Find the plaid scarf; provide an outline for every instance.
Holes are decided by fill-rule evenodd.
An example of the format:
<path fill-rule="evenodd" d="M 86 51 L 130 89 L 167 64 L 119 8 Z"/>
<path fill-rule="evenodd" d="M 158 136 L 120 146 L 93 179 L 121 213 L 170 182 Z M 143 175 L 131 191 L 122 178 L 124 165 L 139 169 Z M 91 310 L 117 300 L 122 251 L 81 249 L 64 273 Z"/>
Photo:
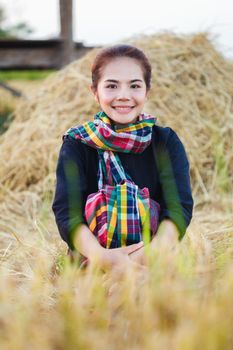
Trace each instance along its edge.
<path fill-rule="evenodd" d="M 102 111 L 96 114 L 94 118 L 94 122 L 88 122 L 71 128 L 63 135 L 63 139 L 68 135 L 75 139 L 79 139 L 84 143 L 98 150 L 99 163 L 98 176 L 98 187 L 99 191 L 88 196 L 85 208 L 85 215 L 90 229 L 97 237 L 102 246 L 109 248 L 113 248 L 123 246 L 141 241 L 143 233 L 148 226 L 148 219 L 150 224 L 150 201 L 148 188 L 139 189 L 138 187 L 124 170 L 117 152 L 134 153 L 142 153 L 148 146 L 151 142 L 152 132 L 152 128 L 156 121 L 156 117 L 143 113 L 139 115 L 137 122 L 119 126 L 112 123 L 105 113 Z M 158 206 L 153 208 L 156 213 L 156 221 L 158 221 Z"/>

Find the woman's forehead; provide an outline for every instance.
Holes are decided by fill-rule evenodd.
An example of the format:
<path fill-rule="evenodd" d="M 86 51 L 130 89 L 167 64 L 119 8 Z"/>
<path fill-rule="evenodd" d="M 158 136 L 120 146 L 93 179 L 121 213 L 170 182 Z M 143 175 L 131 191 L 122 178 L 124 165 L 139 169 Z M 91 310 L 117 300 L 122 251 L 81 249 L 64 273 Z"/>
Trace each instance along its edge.
<path fill-rule="evenodd" d="M 135 59 L 130 58 L 126 57 L 120 57 L 114 59 L 110 61 L 103 67 L 101 72 L 101 76 L 103 80 L 128 80 L 126 81 L 135 79 L 142 80 L 143 76 L 143 71 L 141 66 L 139 62 Z"/>

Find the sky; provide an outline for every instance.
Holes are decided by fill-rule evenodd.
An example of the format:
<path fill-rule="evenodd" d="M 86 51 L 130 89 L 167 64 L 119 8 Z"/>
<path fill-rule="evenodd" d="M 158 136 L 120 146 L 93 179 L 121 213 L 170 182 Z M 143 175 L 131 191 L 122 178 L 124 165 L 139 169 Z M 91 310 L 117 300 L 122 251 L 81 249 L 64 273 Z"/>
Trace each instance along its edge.
<path fill-rule="evenodd" d="M 142 33 L 149 34 L 165 31 L 172 31 L 178 33 L 194 33 L 202 31 L 208 31 L 212 33 L 214 42 L 219 50 L 227 57 L 233 59 L 233 2 L 229 0 L 145 0 L 138 1 L 134 0 L 118 0 L 114 1 L 106 0 L 73 0 L 74 5 L 73 18 L 73 24 L 74 40 L 79 41 L 86 45 L 104 45 L 122 42 L 126 39 Z M 0 5 L 4 6 L 7 12 L 7 15 L 10 25 L 20 21 L 24 21 L 34 29 L 34 33 L 29 38 L 42 39 L 53 38 L 59 35 L 60 26 L 59 23 L 59 0 L 0 0 Z"/>

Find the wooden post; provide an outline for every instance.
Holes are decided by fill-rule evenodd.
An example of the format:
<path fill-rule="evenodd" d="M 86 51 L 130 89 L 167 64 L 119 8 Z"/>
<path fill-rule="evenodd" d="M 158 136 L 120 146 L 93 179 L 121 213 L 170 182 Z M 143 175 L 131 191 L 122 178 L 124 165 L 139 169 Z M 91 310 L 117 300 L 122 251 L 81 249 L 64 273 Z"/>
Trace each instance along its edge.
<path fill-rule="evenodd" d="M 60 6 L 60 28 L 61 26 L 60 36 L 63 41 L 62 63 L 65 65 L 71 62 L 72 60 L 73 53 L 74 49 L 73 36 L 73 20 L 72 16 L 73 4 L 73 0 L 59 0 Z"/>

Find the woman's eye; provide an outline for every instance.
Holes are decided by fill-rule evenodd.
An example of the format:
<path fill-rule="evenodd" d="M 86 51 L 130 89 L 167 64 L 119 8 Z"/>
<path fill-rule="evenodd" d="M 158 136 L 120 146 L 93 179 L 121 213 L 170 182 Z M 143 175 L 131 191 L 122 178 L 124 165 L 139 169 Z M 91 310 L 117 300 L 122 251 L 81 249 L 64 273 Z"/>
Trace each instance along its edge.
<path fill-rule="evenodd" d="M 136 84 L 131 85 L 132 88 L 140 88 L 140 85 Z"/>
<path fill-rule="evenodd" d="M 110 84 L 105 87 L 107 88 L 111 88 L 112 89 L 117 87 L 117 86 L 113 84 Z"/>

